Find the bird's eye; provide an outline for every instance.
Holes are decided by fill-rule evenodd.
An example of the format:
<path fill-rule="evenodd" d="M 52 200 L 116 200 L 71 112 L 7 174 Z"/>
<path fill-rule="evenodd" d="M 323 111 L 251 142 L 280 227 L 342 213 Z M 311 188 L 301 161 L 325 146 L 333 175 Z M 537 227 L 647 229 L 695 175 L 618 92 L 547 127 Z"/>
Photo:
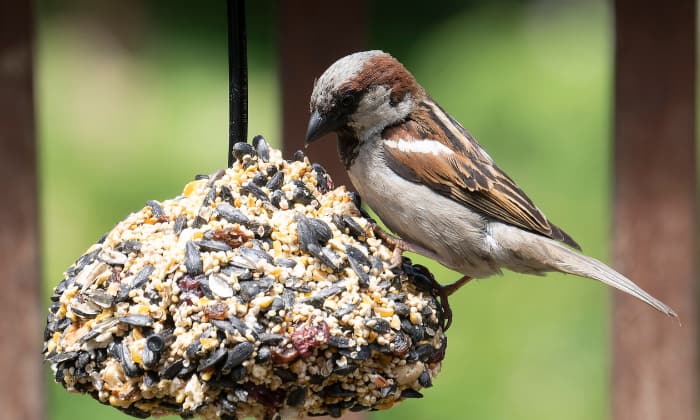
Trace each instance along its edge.
<path fill-rule="evenodd" d="M 346 109 L 351 107 L 354 104 L 355 100 L 355 96 L 351 93 L 345 93 L 341 98 L 340 103 L 342 107 Z"/>

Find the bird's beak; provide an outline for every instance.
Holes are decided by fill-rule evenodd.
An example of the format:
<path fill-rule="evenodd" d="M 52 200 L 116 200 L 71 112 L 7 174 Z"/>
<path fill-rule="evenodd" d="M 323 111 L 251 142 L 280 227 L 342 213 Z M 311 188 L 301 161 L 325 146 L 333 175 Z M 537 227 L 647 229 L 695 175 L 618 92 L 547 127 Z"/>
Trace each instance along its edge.
<path fill-rule="evenodd" d="M 305 139 L 307 145 L 317 140 L 324 135 L 334 131 L 341 127 L 345 122 L 340 118 L 335 118 L 332 116 L 323 116 L 318 111 L 314 111 L 311 116 L 309 122 Z"/>

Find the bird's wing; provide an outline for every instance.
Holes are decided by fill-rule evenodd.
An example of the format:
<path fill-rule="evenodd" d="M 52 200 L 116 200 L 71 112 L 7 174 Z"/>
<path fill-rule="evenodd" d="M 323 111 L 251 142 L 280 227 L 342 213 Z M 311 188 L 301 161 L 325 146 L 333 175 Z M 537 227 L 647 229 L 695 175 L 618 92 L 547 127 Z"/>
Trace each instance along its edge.
<path fill-rule="evenodd" d="M 581 248 L 569 235 L 548 220 L 511 178 L 504 173 L 466 130 L 431 100 L 427 99 L 421 106 L 421 110 L 399 125 L 388 127 L 382 133 L 384 150 L 388 165 L 395 172 L 406 179 L 426 185 L 447 197 L 500 221 L 511 224 L 562 242 L 577 249 Z"/>

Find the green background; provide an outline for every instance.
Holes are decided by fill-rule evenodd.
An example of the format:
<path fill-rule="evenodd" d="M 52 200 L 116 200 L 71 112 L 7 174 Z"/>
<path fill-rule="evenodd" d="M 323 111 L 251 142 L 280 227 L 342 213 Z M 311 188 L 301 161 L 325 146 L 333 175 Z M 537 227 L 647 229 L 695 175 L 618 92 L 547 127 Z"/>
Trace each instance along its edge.
<path fill-rule="evenodd" d="M 61 278 L 61 273 L 98 237 L 147 200 L 175 197 L 195 174 L 212 172 L 226 164 L 227 82 L 224 2 L 136 2 L 40 1 L 37 41 L 37 107 L 39 112 L 42 268 L 46 295 Z M 589 254 L 607 260 L 609 226 L 612 46 L 611 11 L 605 1 L 543 1 L 521 2 L 378 2 L 370 6 L 369 48 L 383 49 L 400 59 L 439 103 L 466 127 L 555 223 L 565 228 Z M 609 400 L 609 290 L 597 283 L 560 275 L 536 277 L 507 273 L 503 276 L 472 282 L 450 300 L 456 313 L 443 370 L 422 400 L 410 400 L 389 411 L 372 413 L 374 419 L 606 419 Z M 276 44 L 277 9 L 274 2 L 249 2 L 250 134 L 262 133 L 275 145 L 280 137 L 280 101 Z M 69 394 L 51 380 L 47 368 L 48 412 L 52 420 L 124 419 L 128 417 L 85 396 Z M 430 267 L 444 284 L 460 276 L 432 263 Z"/>

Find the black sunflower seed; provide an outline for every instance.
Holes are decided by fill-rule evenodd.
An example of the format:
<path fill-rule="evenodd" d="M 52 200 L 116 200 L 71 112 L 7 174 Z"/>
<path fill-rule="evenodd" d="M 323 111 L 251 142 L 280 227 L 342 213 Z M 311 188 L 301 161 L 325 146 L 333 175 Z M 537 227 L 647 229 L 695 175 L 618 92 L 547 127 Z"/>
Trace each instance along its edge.
<path fill-rule="evenodd" d="M 329 338 L 328 345 L 331 346 L 338 348 L 342 348 L 346 349 L 352 347 L 350 340 L 350 339 L 347 338 L 342 336 L 330 336 Z"/>
<path fill-rule="evenodd" d="M 264 173 L 260 172 L 259 172 L 252 178 L 252 183 L 260 187 L 262 187 L 266 185 L 267 181 L 267 177 Z"/>
<path fill-rule="evenodd" d="M 354 372 L 358 369 L 358 365 L 350 363 L 346 365 L 341 367 L 340 366 L 336 367 L 333 369 L 333 373 L 339 375 L 343 376 L 348 375 Z"/>
<path fill-rule="evenodd" d="M 222 201 L 227 203 L 231 205 L 233 205 L 233 201 L 234 202 L 232 193 L 230 187 L 226 185 L 221 185 L 219 188 L 219 195 Z"/>
<path fill-rule="evenodd" d="M 144 347 L 141 354 L 143 364 L 146 369 L 151 369 L 157 365 L 160 357 L 158 353 L 151 351 L 148 347 Z"/>
<path fill-rule="evenodd" d="M 269 147 L 267 142 L 262 135 L 256 135 L 252 140 L 252 144 L 255 149 L 258 156 L 262 161 L 267 162 L 269 161 Z"/>
<path fill-rule="evenodd" d="M 292 193 L 292 202 L 304 205 L 309 205 L 314 199 L 313 194 L 304 186 L 302 185 L 295 188 Z"/>
<path fill-rule="evenodd" d="M 148 281 L 149 277 L 154 273 L 155 267 L 149 264 L 143 268 L 139 271 L 133 279 L 130 288 L 133 289 L 140 288 Z"/>
<path fill-rule="evenodd" d="M 252 182 L 250 182 L 240 187 L 240 191 L 241 195 L 247 195 L 249 194 L 258 199 L 265 202 L 270 200 L 267 195 L 259 186 Z"/>
<path fill-rule="evenodd" d="M 275 345 L 279 344 L 284 340 L 284 336 L 280 334 L 270 333 L 262 333 L 259 337 L 260 341 L 264 344 L 271 345 Z"/>
<path fill-rule="evenodd" d="M 173 227 L 173 231 L 176 235 L 177 234 L 181 233 L 187 225 L 187 217 L 184 215 L 179 215 L 175 220 Z"/>
<path fill-rule="evenodd" d="M 125 374 L 130 377 L 134 377 L 140 375 L 142 372 L 138 365 L 133 361 L 129 348 L 121 343 L 115 343 L 113 351 L 113 355 L 120 361 Z"/>
<path fill-rule="evenodd" d="M 313 163 L 312 167 L 317 179 L 317 187 L 322 193 L 326 193 L 332 185 L 328 176 L 327 172 L 323 166 L 317 163 Z"/>
<path fill-rule="evenodd" d="M 52 357 L 52 358 L 48 360 L 53 363 L 58 363 L 56 364 L 63 362 L 77 359 L 79 355 L 79 351 L 72 351 L 70 352 L 65 352 L 59 353 Z"/>
<path fill-rule="evenodd" d="M 301 150 L 297 150 L 293 155 L 293 160 L 296 161 L 302 162 L 304 159 L 305 155 L 303 151 Z"/>
<path fill-rule="evenodd" d="M 280 190 L 276 190 L 271 193 L 270 200 L 273 205 L 278 208 L 280 208 L 280 203 L 283 198 L 285 198 L 285 194 Z"/>
<path fill-rule="evenodd" d="M 240 365 L 244 361 L 248 359 L 254 350 L 254 345 L 249 342 L 242 342 L 231 349 L 227 353 L 227 357 L 225 362 L 221 370 L 222 373 L 226 374 L 236 367 Z"/>
<path fill-rule="evenodd" d="M 100 252 L 103 248 L 99 247 L 98 248 L 82 256 L 65 272 L 68 277 L 73 277 L 79 273 L 86 266 L 94 262 Z"/>
<path fill-rule="evenodd" d="M 321 247 L 314 243 L 310 243 L 312 244 L 307 244 L 307 249 L 308 253 L 317 258 L 324 264 L 330 268 L 335 272 L 341 271 L 340 268 L 336 262 L 338 259 L 337 255 L 331 250 L 327 247 Z"/>
<path fill-rule="evenodd" d="M 200 250 L 210 252 L 225 251 L 223 252 L 232 250 L 231 246 L 230 246 L 224 242 L 213 240 L 202 240 L 194 243 L 199 246 Z"/>
<path fill-rule="evenodd" d="M 128 240 L 119 244 L 115 249 L 126 254 L 128 254 L 132 252 L 137 252 L 141 250 L 142 244 L 140 241 L 136 240 Z"/>
<path fill-rule="evenodd" d="M 380 389 L 380 396 L 383 398 L 385 398 L 396 391 L 396 385 L 390 385 Z"/>
<path fill-rule="evenodd" d="M 295 387 L 290 390 L 286 402 L 288 406 L 294 407 L 301 406 L 304 402 L 306 398 L 307 392 L 307 387 Z"/>
<path fill-rule="evenodd" d="M 314 218 L 308 218 L 308 223 L 314 233 L 315 238 L 321 245 L 325 245 L 333 236 L 331 228 L 322 220 Z"/>
<path fill-rule="evenodd" d="M 420 326 L 414 325 L 407 319 L 401 319 L 401 330 L 408 334 L 414 342 L 419 342 L 423 340 L 424 336 L 424 329 Z"/>
<path fill-rule="evenodd" d="M 374 331 L 380 333 L 386 333 L 390 331 L 391 329 L 389 322 L 381 318 L 374 318 L 373 321 L 373 325 L 369 327 Z"/>
<path fill-rule="evenodd" d="M 233 156 L 239 161 L 243 160 L 244 156 L 248 155 L 252 157 L 256 156 L 255 150 L 252 145 L 244 142 L 237 142 L 232 149 Z"/>
<path fill-rule="evenodd" d="M 279 171 L 272 175 L 265 185 L 268 190 L 272 191 L 279 190 L 282 186 L 284 182 L 284 173 L 280 171 Z"/>
<path fill-rule="evenodd" d="M 164 215 L 164 212 L 162 207 L 159 202 L 158 202 L 154 200 L 150 200 L 146 202 L 147 206 L 151 208 L 152 217 L 157 219 Z"/>
<path fill-rule="evenodd" d="M 190 240 L 186 243 L 185 252 L 185 266 L 187 271 L 191 276 L 195 276 L 203 274 L 203 264 L 200 253 L 197 246 L 194 242 Z"/>
<path fill-rule="evenodd" d="M 424 388 L 428 388 L 432 387 L 432 382 L 431 377 L 428 371 L 424 370 L 421 374 L 418 379 L 419 384 Z"/>
<path fill-rule="evenodd" d="M 219 204 L 216 208 L 216 212 L 230 223 L 237 223 L 243 225 L 247 225 L 250 221 L 248 217 L 243 214 L 240 210 L 232 206 L 231 204 L 225 202 Z"/>
<path fill-rule="evenodd" d="M 162 352 L 165 346 L 165 340 L 161 335 L 157 334 L 153 334 L 146 339 L 146 347 L 153 352 L 158 353 Z"/>
<path fill-rule="evenodd" d="M 337 294 L 341 293 L 344 289 L 334 284 L 319 291 L 313 295 L 307 298 L 300 300 L 300 303 L 305 303 L 318 308 L 322 307 L 326 299 Z"/>
<path fill-rule="evenodd" d="M 339 398 L 345 398 L 355 396 L 355 391 L 344 389 L 340 383 L 335 383 L 325 388 L 324 388 L 322 392 L 325 396 Z"/>
<path fill-rule="evenodd" d="M 224 348 L 219 348 L 213 352 L 210 356 L 202 360 L 197 368 L 197 372 L 201 372 L 215 366 L 224 360 L 227 356 L 227 350 Z"/>
<path fill-rule="evenodd" d="M 344 225 L 348 228 L 348 232 L 353 236 L 358 237 L 365 236 L 366 233 L 360 224 L 353 217 L 345 214 L 342 218 Z"/>
<path fill-rule="evenodd" d="M 423 398 L 423 395 L 419 392 L 410 388 L 406 388 L 408 389 L 404 389 L 401 393 L 401 398 Z"/>

